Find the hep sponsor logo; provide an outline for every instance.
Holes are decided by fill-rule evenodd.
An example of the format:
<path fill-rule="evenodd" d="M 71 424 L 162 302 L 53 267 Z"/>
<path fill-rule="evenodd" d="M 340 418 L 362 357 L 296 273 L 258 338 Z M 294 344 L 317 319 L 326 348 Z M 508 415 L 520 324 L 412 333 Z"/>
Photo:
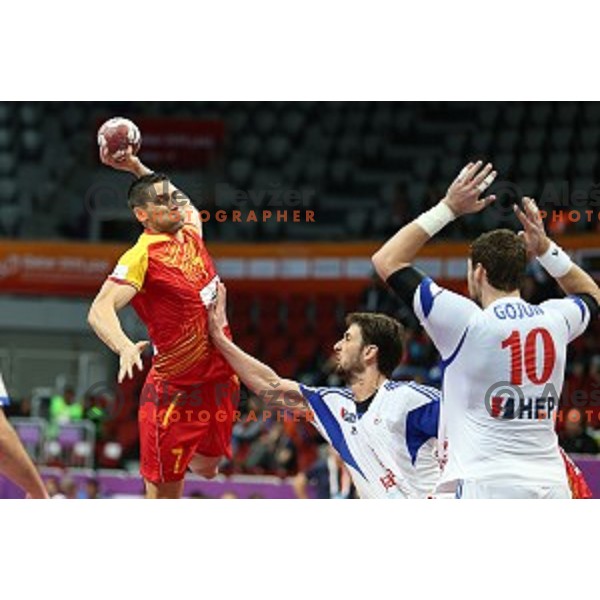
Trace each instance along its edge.
<path fill-rule="evenodd" d="M 555 419 L 558 408 L 558 401 L 559 395 L 552 384 L 547 384 L 539 395 L 529 396 L 524 393 L 522 388 L 507 381 L 501 381 L 493 384 L 486 392 L 484 401 L 487 412 L 492 418 L 500 420 L 540 420 Z"/>

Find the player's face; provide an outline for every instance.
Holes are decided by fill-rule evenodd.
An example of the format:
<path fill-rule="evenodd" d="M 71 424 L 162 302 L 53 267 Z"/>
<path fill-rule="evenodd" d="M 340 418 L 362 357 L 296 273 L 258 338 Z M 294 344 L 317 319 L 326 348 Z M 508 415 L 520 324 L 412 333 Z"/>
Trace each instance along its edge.
<path fill-rule="evenodd" d="M 147 228 L 160 233 L 174 233 L 183 227 L 185 215 L 182 204 L 183 194 L 170 182 L 159 182 L 154 185 L 154 194 L 151 195 L 151 199 L 147 202 L 145 210 L 147 215 Z"/>
<path fill-rule="evenodd" d="M 336 370 L 343 376 L 347 377 L 365 371 L 365 363 L 363 355 L 364 347 L 361 331 L 358 325 L 352 324 L 346 331 L 343 337 L 335 344 L 334 349 L 336 357 Z"/>

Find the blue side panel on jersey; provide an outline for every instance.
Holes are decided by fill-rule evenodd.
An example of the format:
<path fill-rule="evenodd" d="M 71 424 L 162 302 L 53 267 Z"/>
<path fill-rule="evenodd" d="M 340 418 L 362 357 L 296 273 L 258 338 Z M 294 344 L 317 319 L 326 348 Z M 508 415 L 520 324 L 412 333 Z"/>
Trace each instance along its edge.
<path fill-rule="evenodd" d="M 302 385 L 300 385 L 301 392 L 312 408 L 318 417 L 331 441 L 332 445 L 340 455 L 346 464 L 352 467 L 366 479 L 367 479 L 357 463 L 350 450 L 345 439 L 340 425 L 331 411 L 319 393 L 311 391 Z"/>
<path fill-rule="evenodd" d="M 428 317 L 431 311 L 433 306 L 434 298 L 431 291 L 431 286 L 433 282 L 431 278 L 427 277 L 428 278 L 423 279 L 420 285 L 420 299 L 421 305 L 423 312 L 424 317 Z"/>
<path fill-rule="evenodd" d="M 10 405 L 10 398 L 8 397 L 1 397 L 0 395 L 0 407 Z"/>
<path fill-rule="evenodd" d="M 586 314 L 587 308 L 587 307 L 581 298 L 577 296 L 569 296 L 578 306 L 580 309 L 582 315 L 581 320 L 582 324 L 584 322 Z"/>
<path fill-rule="evenodd" d="M 411 457 L 411 461 L 414 466 L 419 449 L 431 438 L 437 438 L 438 433 L 440 409 L 440 402 L 436 400 L 425 404 L 408 412 L 406 422 L 406 440 L 408 451 Z"/>

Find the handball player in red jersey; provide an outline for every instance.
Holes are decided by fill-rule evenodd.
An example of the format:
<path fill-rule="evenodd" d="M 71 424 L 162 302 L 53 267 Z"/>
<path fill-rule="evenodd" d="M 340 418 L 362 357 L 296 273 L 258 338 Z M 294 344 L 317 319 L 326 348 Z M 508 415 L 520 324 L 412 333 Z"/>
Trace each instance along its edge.
<path fill-rule="evenodd" d="M 125 335 L 116 313 L 130 302 L 147 327 L 154 350 L 153 363 L 140 398 L 139 420 L 141 460 L 141 475 L 145 479 L 147 498 L 181 498 L 186 469 L 206 478 L 215 477 L 222 457 L 231 457 L 231 438 L 233 411 L 239 397 L 239 380 L 209 339 L 207 324 L 207 309 L 215 299 L 219 279 L 202 239 L 202 225 L 198 212 L 187 197 L 163 175 L 153 173 L 129 150 L 121 160 L 116 160 L 101 148 L 100 159 L 107 166 L 133 174 L 136 178 L 129 191 L 128 204 L 144 230 L 135 245 L 121 257 L 112 274 L 104 284 L 91 307 L 88 320 L 95 332 L 120 358 L 119 382 L 132 375 L 135 367 L 142 368 L 141 354 L 149 342 L 134 342 Z"/>

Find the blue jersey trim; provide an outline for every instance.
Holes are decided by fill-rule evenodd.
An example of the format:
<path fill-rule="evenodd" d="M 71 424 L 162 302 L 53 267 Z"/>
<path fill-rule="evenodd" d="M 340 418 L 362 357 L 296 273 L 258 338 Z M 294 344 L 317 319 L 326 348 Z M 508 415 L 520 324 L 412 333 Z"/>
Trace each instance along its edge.
<path fill-rule="evenodd" d="M 5 397 L 0 396 L 0 407 L 6 406 L 10 405 L 10 398 L 7 396 L 3 396 Z"/>
<path fill-rule="evenodd" d="M 390 380 L 383 386 L 388 392 L 403 386 L 408 387 L 425 395 L 433 400 L 438 400 L 441 396 L 441 392 L 437 389 L 433 387 L 417 383 L 414 381 L 402 381 Z"/>
<path fill-rule="evenodd" d="M 432 309 L 434 301 L 434 297 L 431 291 L 431 286 L 433 282 L 431 278 L 427 277 L 428 278 L 423 279 L 420 285 L 420 299 L 421 305 L 425 319 L 429 315 Z"/>
<path fill-rule="evenodd" d="M 448 368 L 458 355 L 464 343 L 467 334 L 470 327 L 467 327 L 464 332 L 457 346 L 452 354 L 445 360 L 441 360 L 441 366 L 443 373 Z"/>
<path fill-rule="evenodd" d="M 368 481 L 352 454 L 348 446 L 339 423 L 319 393 L 311 390 L 300 384 L 300 390 L 303 395 L 319 419 L 325 430 L 333 446 L 339 454 L 346 464 L 354 468 L 364 479 Z M 332 392 L 335 390 L 327 390 Z"/>
<path fill-rule="evenodd" d="M 581 298 L 577 296 L 569 296 L 569 298 L 573 300 L 577 305 L 580 309 L 581 313 L 581 322 L 583 323 L 585 319 L 587 307 Z"/>
<path fill-rule="evenodd" d="M 440 401 L 432 401 L 412 410 L 408 412 L 406 422 L 406 442 L 408 451 L 411 457 L 411 461 L 414 466 L 416 461 L 419 449 L 429 440 L 433 438 L 437 438 L 438 433 L 440 409 Z"/>
<path fill-rule="evenodd" d="M 354 396 L 353 391 L 346 388 L 317 388 L 317 393 L 321 393 L 323 396 L 327 394 L 338 394 L 343 396 L 349 399 L 354 400 Z"/>
<path fill-rule="evenodd" d="M 408 387 L 420 393 L 428 398 L 433 401 L 440 400 L 441 398 L 441 392 L 434 388 L 427 386 L 421 385 L 411 381 L 407 383 Z"/>

